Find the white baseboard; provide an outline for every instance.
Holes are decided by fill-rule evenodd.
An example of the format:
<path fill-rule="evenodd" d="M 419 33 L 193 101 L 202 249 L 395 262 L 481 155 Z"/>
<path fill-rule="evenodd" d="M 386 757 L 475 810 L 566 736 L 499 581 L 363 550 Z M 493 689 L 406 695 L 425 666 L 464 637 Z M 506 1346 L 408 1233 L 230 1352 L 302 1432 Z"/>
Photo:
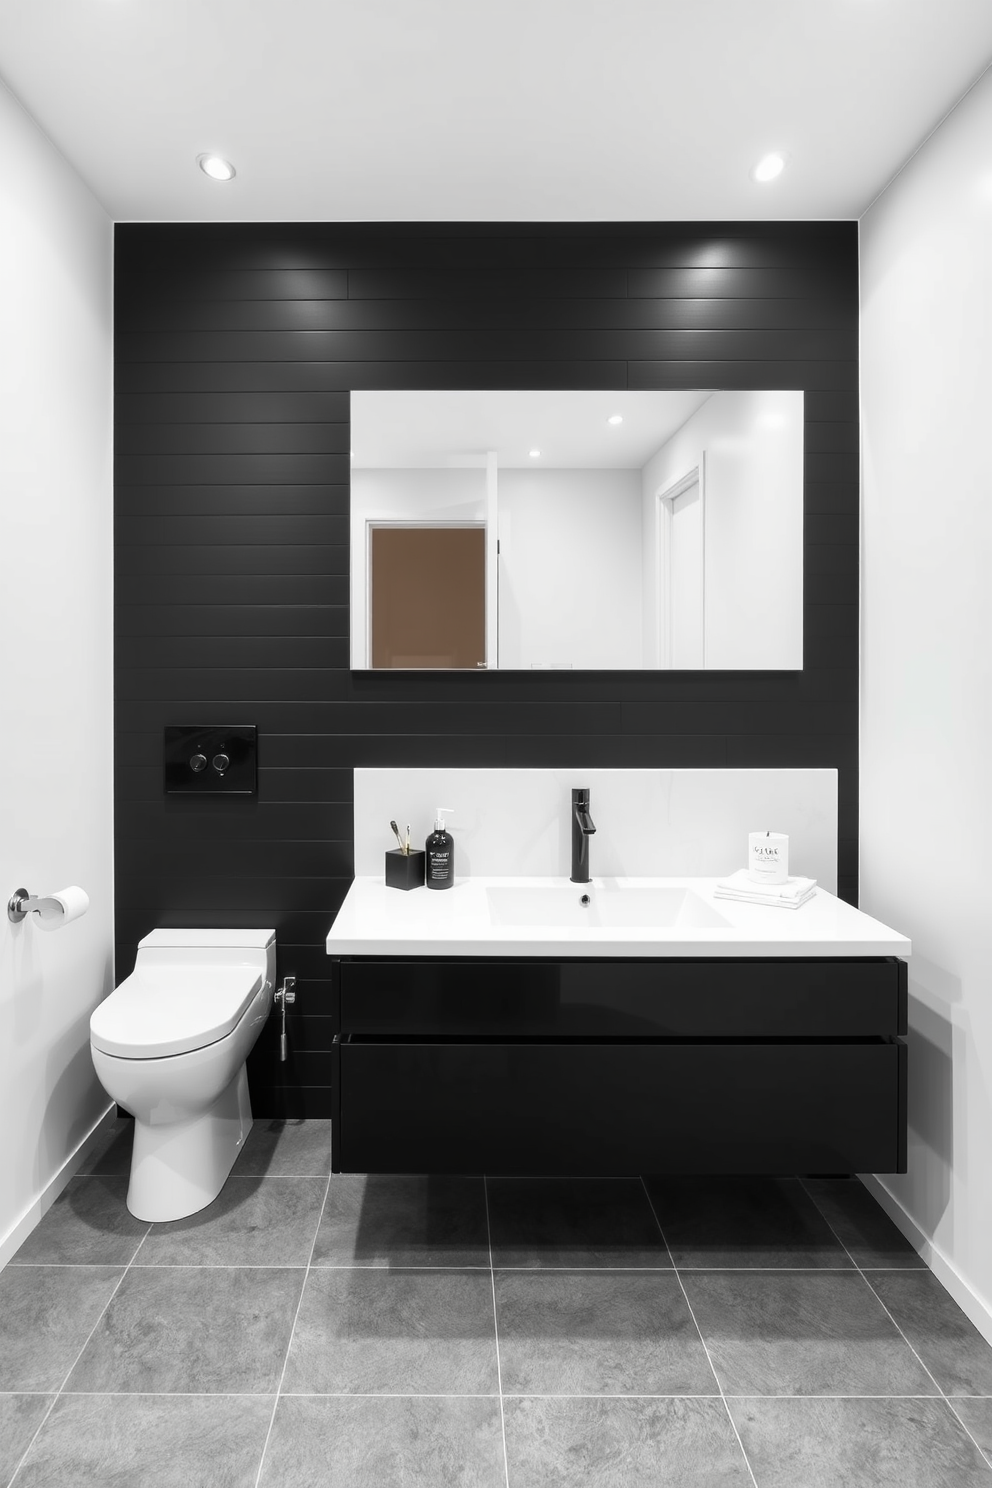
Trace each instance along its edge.
<path fill-rule="evenodd" d="M 37 1197 L 30 1204 L 0 1240 L 0 1270 L 5 1266 L 44 1216 L 101 1138 L 116 1118 L 116 1104 L 112 1103 L 107 1109 Z"/>
<path fill-rule="evenodd" d="M 860 1179 L 931 1270 L 937 1279 L 985 1339 L 992 1345 L 992 1307 L 977 1293 L 951 1260 L 922 1230 L 901 1203 L 874 1174 L 860 1174 Z"/>

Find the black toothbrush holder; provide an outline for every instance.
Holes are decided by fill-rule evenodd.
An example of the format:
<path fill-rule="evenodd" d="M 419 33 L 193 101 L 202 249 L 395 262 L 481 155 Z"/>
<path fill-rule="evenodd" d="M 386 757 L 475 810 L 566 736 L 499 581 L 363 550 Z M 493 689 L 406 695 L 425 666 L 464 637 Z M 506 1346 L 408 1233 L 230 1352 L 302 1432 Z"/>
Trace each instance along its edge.
<path fill-rule="evenodd" d="M 426 854 L 424 850 L 412 850 L 407 853 L 397 848 L 385 851 L 385 883 L 387 887 L 403 890 L 410 890 L 425 884 L 425 862 Z"/>

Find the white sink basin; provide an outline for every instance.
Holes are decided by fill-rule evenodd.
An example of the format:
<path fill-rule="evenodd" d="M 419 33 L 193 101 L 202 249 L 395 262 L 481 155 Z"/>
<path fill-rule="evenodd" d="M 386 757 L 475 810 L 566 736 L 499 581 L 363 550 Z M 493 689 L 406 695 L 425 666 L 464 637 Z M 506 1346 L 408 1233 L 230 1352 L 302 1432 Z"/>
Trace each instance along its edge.
<path fill-rule="evenodd" d="M 729 929 L 731 922 L 690 888 L 680 886 L 644 887 L 592 883 L 588 885 L 507 886 L 489 887 L 487 893 L 490 918 L 493 926 L 545 926 L 558 928 L 593 929 L 620 927 L 651 929 L 671 927 Z"/>

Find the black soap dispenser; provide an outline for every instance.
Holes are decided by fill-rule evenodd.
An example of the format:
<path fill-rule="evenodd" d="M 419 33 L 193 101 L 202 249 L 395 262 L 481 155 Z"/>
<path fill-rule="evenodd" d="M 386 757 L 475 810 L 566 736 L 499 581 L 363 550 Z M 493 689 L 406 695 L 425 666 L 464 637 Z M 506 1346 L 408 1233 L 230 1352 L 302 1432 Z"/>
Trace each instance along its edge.
<path fill-rule="evenodd" d="M 426 886 L 430 889 L 441 890 L 450 888 L 453 884 L 454 848 L 453 838 L 446 829 L 443 814 L 454 809 L 438 806 L 433 831 L 426 840 Z"/>

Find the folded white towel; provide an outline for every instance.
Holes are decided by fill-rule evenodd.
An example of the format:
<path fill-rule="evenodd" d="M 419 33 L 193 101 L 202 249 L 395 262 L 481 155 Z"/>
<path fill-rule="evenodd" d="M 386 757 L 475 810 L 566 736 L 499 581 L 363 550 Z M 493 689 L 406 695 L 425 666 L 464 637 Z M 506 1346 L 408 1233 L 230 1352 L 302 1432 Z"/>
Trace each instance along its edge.
<path fill-rule="evenodd" d="M 751 880 L 747 869 L 741 869 L 725 880 L 719 881 L 714 891 L 714 897 L 731 898 L 746 902 L 768 904 L 784 907 L 796 908 L 813 896 L 816 885 L 816 880 L 799 877 L 791 877 L 781 884 L 763 884 Z"/>
<path fill-rule="evenodd" d="M 800 907 L 815 896 L 816 889 L 812 889 L 800 898 L 792 899 L 772 899 L 765 896 L 715 890 L 713 897 L 722 899 L 771 907 L 776 907 L 794 910 Z"/>

